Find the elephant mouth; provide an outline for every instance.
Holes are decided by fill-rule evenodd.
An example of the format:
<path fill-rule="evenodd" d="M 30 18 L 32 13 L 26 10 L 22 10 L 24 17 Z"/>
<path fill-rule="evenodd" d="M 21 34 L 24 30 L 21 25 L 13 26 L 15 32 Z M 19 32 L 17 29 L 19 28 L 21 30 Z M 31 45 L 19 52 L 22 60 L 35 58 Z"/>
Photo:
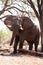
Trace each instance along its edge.
<path fill-rule="evenodd" d="M 7 25 L 7 27 L 11 28 L 12 26 L 11 25 Z"/>

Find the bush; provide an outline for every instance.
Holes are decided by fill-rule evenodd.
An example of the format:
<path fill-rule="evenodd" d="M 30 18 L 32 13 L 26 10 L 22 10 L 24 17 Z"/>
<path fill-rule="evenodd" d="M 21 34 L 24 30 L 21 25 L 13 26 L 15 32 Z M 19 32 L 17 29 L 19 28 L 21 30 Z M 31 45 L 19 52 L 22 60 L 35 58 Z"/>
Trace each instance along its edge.
<path fill-rule="evenodd" d="M 6 32 L 2 30 L 0 30 L 0 43 L 1 43 L 5 40 L 9 38 L 11 36 L 11 32 Z"/>

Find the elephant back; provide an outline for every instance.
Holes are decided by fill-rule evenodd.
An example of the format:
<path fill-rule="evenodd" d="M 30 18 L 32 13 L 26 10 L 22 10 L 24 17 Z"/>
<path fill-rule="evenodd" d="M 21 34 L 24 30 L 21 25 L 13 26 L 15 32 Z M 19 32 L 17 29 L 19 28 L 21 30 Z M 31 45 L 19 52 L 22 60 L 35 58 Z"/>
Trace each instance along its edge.
<path fill-rule="evenodd" d="M 34 25 L 34 23 L 32 22 L 30 18 L 26 17 L 21 17 L 21 24 L 24 30 L 25 29 L 29 29 L 33 27 Z"/>

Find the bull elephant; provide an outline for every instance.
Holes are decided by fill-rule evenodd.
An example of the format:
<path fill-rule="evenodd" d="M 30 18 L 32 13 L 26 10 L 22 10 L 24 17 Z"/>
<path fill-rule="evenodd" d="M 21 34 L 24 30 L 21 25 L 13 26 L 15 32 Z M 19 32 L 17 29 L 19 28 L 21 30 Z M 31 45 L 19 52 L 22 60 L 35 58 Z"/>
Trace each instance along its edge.
<path fill-rule="evenodd" d="M 23 45 L 24 40 L 26 40 L 28 42 L 29 46 L 29 50 L 32 50 L 33 44 L 34 42 L 35 47 L 35 51 L 37 51 L 37 48 L 38 46 L 40 33 L 39 30 L 33 23 L 29 18 L 24 16 L 25 17 L 19 17 L 19 18 L 16 16 L 11 16 L 11 15 L 7 17 L 4 22 L 7 27 L 12 31 L 13 31 L 13 33 L 10 45 L 12 45 L 14 38 L 15 37 L 14 49 L 14 53 L 18 52 L 17 51 L 17 46 L 19 41 L 20 42 L 19 49 L 21 49 Z M 34 35 L 34 33 L 35 33 L 35 34 Z"/>

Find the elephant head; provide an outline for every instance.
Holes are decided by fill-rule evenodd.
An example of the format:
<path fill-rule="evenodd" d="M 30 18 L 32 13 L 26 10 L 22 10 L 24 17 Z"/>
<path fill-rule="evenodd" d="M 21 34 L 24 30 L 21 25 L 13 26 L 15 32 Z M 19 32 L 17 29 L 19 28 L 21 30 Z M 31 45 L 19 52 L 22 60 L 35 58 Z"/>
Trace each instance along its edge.
<path fill-rule="evenodd" d="M 8 15 L 5 20 L 4 22 L 7 27 L 12 31 L 16 28 L 19 29 L 24 30 L 25 29 L 29 29 L 33 27 L 34 25 L 32 21 L 31 22 L 31 18 L 30 20 L 29 18 L 24 16 L 22 17 L 15 16 L 9 15 Z"/>
<path fill-rule="evenodd" d="M 4 23 L 12 32 L 15 28 L 23 30 L 22 26 L 20 22 L 21 22 L 20 18 L 17 16 L 8 15 L 4 21 Z"/>
<path fill-rule="evenodd" d="M 20 18 L 16 16 L 9 15 L 9 17 L 8 15 L 4 21 L 4 23 L 9 29 L 9 30 L 13 31 L 16 35 L 17 34 L 19 29 L 23 30 L 22 26 L 20 22 Z"/>

